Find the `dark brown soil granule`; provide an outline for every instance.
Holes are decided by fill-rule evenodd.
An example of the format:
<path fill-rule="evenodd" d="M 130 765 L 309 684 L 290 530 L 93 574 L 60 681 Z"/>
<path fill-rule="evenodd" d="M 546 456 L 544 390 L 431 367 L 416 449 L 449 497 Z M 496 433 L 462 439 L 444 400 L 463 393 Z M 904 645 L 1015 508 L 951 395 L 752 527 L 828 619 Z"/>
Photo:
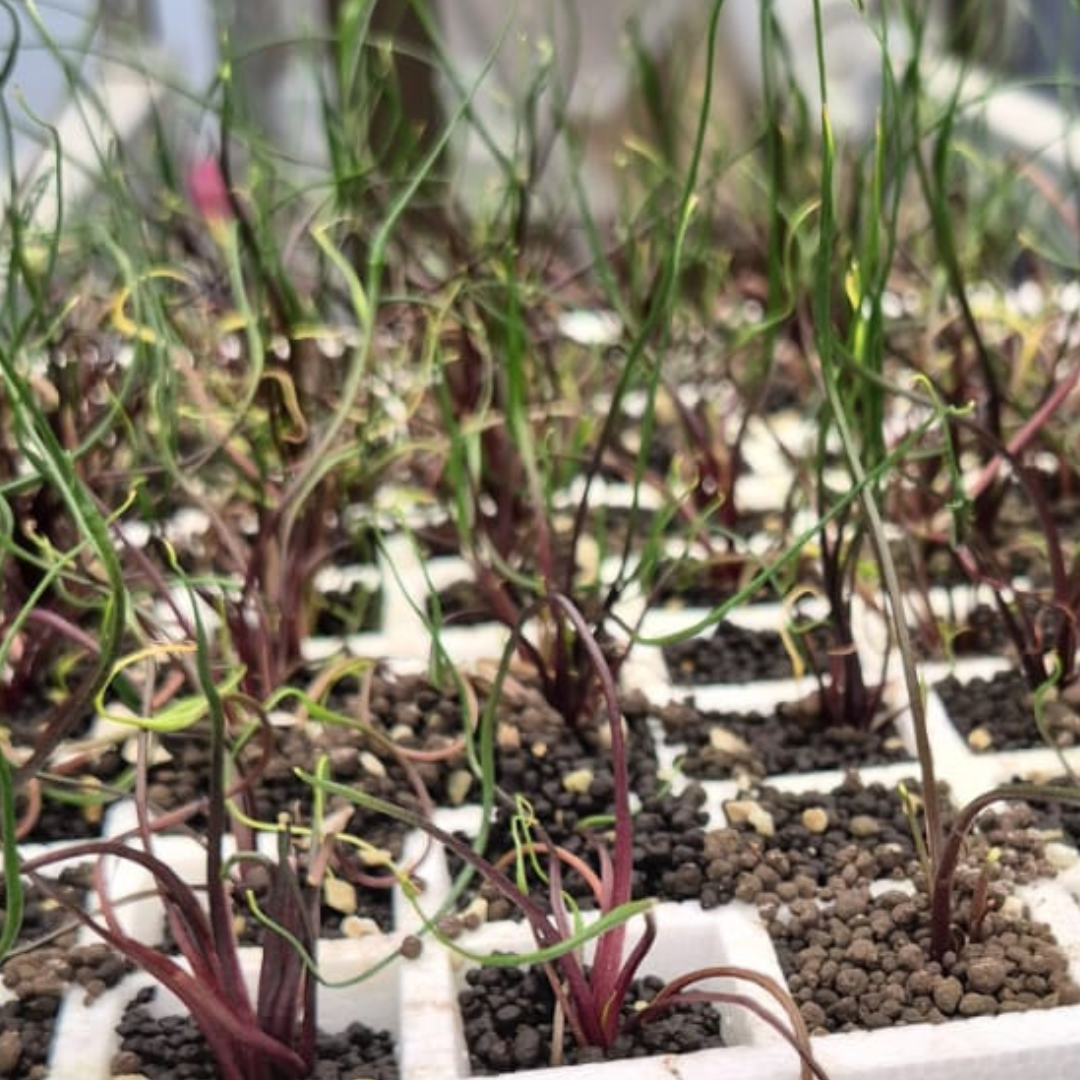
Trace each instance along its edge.
<path fill-rule="evenodd" d="M 937 962 L 929 957 L 929 916 L 924 894 L 897 890 L 872 898 L 864 886 L 837 894 L 829 905 L 810 899 L 794 901 L 777 910 L 767 924 L 791 992 L 812 1032 L 863 1030 L 1080 1003 L 1080 991 L 1069 977 L 1067 958 L 1052 940 L 1046 927 L 991 911 L 982 919 L 977 932 Z M 970 908 L 959 911 L 962 922 Z"/>
<path fill-rule="evenodd" d="M 693 638 L 663 648 L 663 655 L 672 682 L 678 685 L 735 684 L 793 678 L 793 662 L 778 632 L 747 629 L 729 621 L 721 621 L 710 636 Z"/>
<path fill-rule="evenodd" d="M 46 995 L 4 1002 L 0 1007 L 0 1075 L 11 1080 L 43 1080 L 46 1074 L 46 1066 L 59 1003 L 59 997 Z"/>
<path fill-rule="evenodd" d="M 0 1005 L 0 1075 L 11 1080 L 42 1080 L 45 1074 L 56 1018 L 62 997 L 75 985 L 83 987 L 87 1000 L 92 1000 L 106 989 L 117 984 L 131 970 L 130 966 L 102 943 L 76 947 L 43 946 L 9 956 L 2 966 L 4 987 L 16 996 Z"/>
<path fill-rule="evenodd" d="M 695 779 L 719 780 L 726 779 L 751 780 L 778 775 L 863 767 L 909 760 L 908 752 L 890 724 L 860 728 L 832 721 L 822 710 L 816 694 L 802 701 L 780 704 L 771 714 L 704 711 L 695 708 L 693 700 L 667 705 L 657 711 L 669 744 L 687 746 L 679 761 L 682 772 Z"/>
<path fill-rule="evenodd" d="M 491 1075 L 523 1069 L 540 1068 L 551 1064 L 555 997 L 546 974 L 539 968 L 475 968 L 466 974 L 467 987 L 458 994 L 471 1066 L 475 1075 Z M 635 1002 L 652 1000 L 663 985 L 662 980 L 646 977 L 633 982 L 622 1011 L 624 1030 L 608 1050 L 577 1047 L 567 1026 L 562 1045 L 561 1064 L 571 1065 L 587 1062 L 689 1052 L 723 1045 L 720 1012 L 709 1003 L 677 1005 L 648 1023 L 628 1024 L 636 1011 Z"/>
<path fill-rule="evenodd" d="M 141 991 L 126 1009 L 118 1029 L 122 1045 L 113 1062 L 113 1075 L 141 1074 L 149 1080 L 219 1080 L 218 1066 L 211 1056 L 205 1039 L 190 1018 L 181 1016 L 155 1017 L 146 1006 L 155 994 L 152 987 Z M 392 1036 L 387 1032 L 377 1032 L 356 1021 L 340 1034 L 318 1034 L 315 1065 L 309 1080 L 350 1080 L 362 1076 L 371 1080 L 396 1080 L 398 1074 Z"/>
<path fill-rule="evenodd" d="M 944 705 L 950 721 L 972 749 L 978 752 L 1023 749 L 1044 745 L 1036 721 L 1034 700 L 1023 675 L 1018 669 L 999 672 L 988 678 L 976 677 L 963 681 L 950 674 L 934 685 L 934 689 Z M 1057 723 L 1051 718 L 1051 736 L 1058 745 L 1064 747 L 1075 745 L 1080 735 L 1075 725 Z"/>
<path fill-rule="evenodd" d="M 634 899 L 652 898 L 673 901 L 699 901 L 705 880 L 704 868 L 705 824 L 709 818 L 702 808 L 705 794 L 699 787 L 691 787 L 680 793 L 660 792 L 645 797 L 634 816 L 631 891 Z M 597 863 L 595 845 L 600 842 L 611 852 L 609 829 L 578 829 L 575 825 L 584 820 L 572 809 L 555 829 L 551 839 L 595 868 Z M 489 902 L 488 917 L 492 920 L 521 917 L 518 909 L 489 885 L 482 882 L 478 892 Z M 561 885 L 585 910 L 595 907 L 595 898 L 585 882 L 571 869 L 563 869 Z M 488 851 L 490 857 L 512 849 L 511 817 L 500 813 L 492 830 Z M 544 885 L 537 883 L 535 899 L 543 899 Z M 451 858 L 451 869 L 456 870 L 460 864 Z M 559 820 L 557 816 L 540 820 Z"/>

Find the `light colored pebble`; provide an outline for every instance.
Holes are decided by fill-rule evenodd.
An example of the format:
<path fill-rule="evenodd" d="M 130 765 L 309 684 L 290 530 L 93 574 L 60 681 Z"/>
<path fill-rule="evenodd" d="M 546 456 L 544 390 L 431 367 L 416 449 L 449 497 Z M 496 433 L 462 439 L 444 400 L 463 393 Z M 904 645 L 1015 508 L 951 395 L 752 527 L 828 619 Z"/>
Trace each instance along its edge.
<path fill-rule="evenodd" d="M 710 727 L 709 736 L 710 747 L 718 752 L 739 756 L 747 756 L 750 752 L 750 748 L 747 742 L 736 734 L 723 726 L 719 725 Z"/>
<path fill-rule="evenodd" d="M 336 877 L 327 877 L 323 884 L 323 899 L 327 906 L 336 911 L 347 915 L 355 914 L 358 902 L 356 890 L 352 883 L 344 879 Z"/>
<path fill-rule="evenodd" d="M 1010 895 L 1003 900 L 998 910 L 998 914 L 1003 918 L 1009 921 L 1018 921 L 1025 917 L 1025 906 L 1022 900 L 1015 896 Z"/>
<path fill-rule="evenodd" d="M 564 774 L 562 778 L 562 787 L 568 792 L 574 794 L 587 794 L 594 777 L 593 770 L 586 768 L 581 768 Z"/>
<path fill-rule="evenodd" d="M 578 344 L 588 346 L 609 346 L 618 342 L 623 332 L 623 324 L 619 314 L 605 309 L 577 309 L 561 313 L 557 319 L 558 330 L 562 336 Z"/>
<path fill-rule="evenodd" d="M 1044 854 L 1047 861 L 1052 867 L 1058 870 L 1068 869 L 1080 862 L 1080 856 L 1074 848 L 1069 845 L 1055 841 L 1047 842 L 1044 848 Z"/>
<path fill-rule="evenodd" d="M 724 809 L 729 821 L 734 825 L 743 824 L 748 824 L 760 835 L 770 837 L 775 834 L 775 825 L 771 814 L 753 799 L 731 800 L 724 804 Z"/>
<path fill-rule="evenodd" d="M 454 806 L 461 806 L 467 797 L 472 784 L 472 775 L 467 769 L 454 769 L 447 778 L 447 794 L 449 803 Z"/>
<path fill-rule="evenodd" d="M 869 888 L 869 893 L 872 898 L 878 898 L 889 893 L 900 893 L 907 897 L 913 896 L 918 890 L 914 882 L 909 879 L 901 879 L 897 880 L 884 878 L 871 881 Z"/>
<path fill-rule="evenodd" d="M 365 867 L 373 868 L 386 867 L 392 864 L 393 858 L 390 852 L 384 849 L 372 847 L 371 848 L 366 847 L 360 849 L 358 853 L 358 858 Z"/>
<path fill-rule="evenodd" d="M 92 825 L 100 824 L 104 811 L 104 802 L 89 801 L 81 806 L 81 813 L 85 821 Z M 79 778 L 79 782 L 84 790 L 100 789 L 102 785 L 100 778 L 88 774 Z"/>
<path fill-rule="evenodd" d="M 376 755 L 369 751 L 363 751 L 360 755 L 360 763 L 362 768 L 368 775 L 383 778 L 386 776 L 386 769 L 384 764 Z"/>
<path fill-rule="evenodd" d="M 462 921 L 466 929 L 474 929 L 486 922 L 488 917 L 488 901 L 483 897 L 478 896 L 472 900 L 468 906 L 460 912 Z"/>
<path fill-rule="evenodd" d="M 357 939 L 380 933 L 378 925 L 373 919 L 352 914 L 345 917 L 341 922 L 341 931 L 344 936 L 351 939 Z"/>
<path fill-rule="evenodd" d="M 504 722 L 500 722 L 497 727 L 496 740 L 499 749 L 506 751 L 510 751 L 519 749 L 521 745 L 521 739 L 520 732 L 515 725 Z"/>

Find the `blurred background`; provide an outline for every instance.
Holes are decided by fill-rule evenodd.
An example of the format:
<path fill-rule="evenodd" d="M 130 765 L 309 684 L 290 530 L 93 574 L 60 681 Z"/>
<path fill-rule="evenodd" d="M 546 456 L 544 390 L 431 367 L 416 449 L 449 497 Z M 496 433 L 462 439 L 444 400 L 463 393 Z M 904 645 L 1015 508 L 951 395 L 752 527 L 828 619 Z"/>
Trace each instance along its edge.
<path fill-rule="evenodd" d="M 330 82 L 327 39 L 331 0 L 8 0 L 0 13 L 0 49 L 14 53 L 14 64 L 3 90 L 12 137 L 0 141 L 0 164 L 26 178 L 40 157 L 42 170 L 51 167 L 50 133 L 41 124 L 64 121 L 59 138 L 71 167 L 63 183 L 76 196 L 101 165 L 102 147 L 112 138 L 124 143 L 152 117 L 165 118 L 166 137 L 181 158 L 213 151 L 218 113 L 211 98 L 224 32 L 233 49 L 235 99 L 251 132 L 259 132 L 303 181 L 316 180 L 328 167 L 323 93 Z M 967 87 L 972 104 L 964 116 L 977 117 L 988 145 L 1016 149 L 1059 173 L 1071 170 L 1075 151 L 1065 144 L 1076 100 L 1073 74 L 1080 69 L 1080 21 L 1074 0 L 933 0 L 935 44 L 926 54 L 976 66 Z M 853 0 L 822 0 L 826 34 L 836 42 L 829 68 L 831 115 L 840 132 L 864 139 L 871 134 L 880 79 L 881 49 Z M 450 64 L 472 73 L 500 34 L 538 22 L 534 12 L 564 7 L 536 2 L 515 22 L 507 22 L 503 0 L 431 0 Z M 745 113 L 761 87 L 752 59 L 759 55 L 760 0 L 725 0 L 721 36 L 725 69 L 736 70 L 737 91 L 725 90 Z M 817 87 L 810 0 L 775 0 L 773 11 L 786 38 L 793 81 L 812 106 Z M 476 93 L 477 110 L 506 146 L 521 134 L 516 120 L 500 135 L 506 95 L 532 84 L 509 64 L 510 76 L 492 67 L 493 90 Z M 567 82 L 592 80 L 598 96 L 620 62 L 615 48 L 599 60 L 586 52 L 589 31 L 603 43 L 611 36 L 594 9 L 578 8 L 580 23 L 593 22 L 579 42 L 585 62 Z M 452 80 L 414 63 L 405 83 L 427 83 L 416 95 L 431 117 L 455 103 Z M 627 0 L 610 5 L 611 18 L 673 23 L 696 5 L 679 0 L 651 6 Z M 893 24 L 888 50 L 894 61 L 903 55 L 911 5 L 902 0 L 884 0 L 880 6 Z M 492 167 L 483 145 L 457 149 L 474 178 Z M 390 32 L 409 5 L 381 2 L 373 8 Z M 467 201 L 482 185 L 458 185 L 457 196 Z M 556 37 L 556 53 L 569 51 L 572 33 Z M 86 100 L 72 108 L 75 84 L 81 80 Z M 950 68 L 942 80 L 946 96 L 956 76 Z M 556 169 L 550 189 L 566 188 Z M 589 139 L 603 127 L 590 116 Z"/>
<path fill-rule="evenodd" d="M 48 33 L 73 63 L 93 77 L 93 66 L 105 55 L 129 48 L 161 50 L 174 73 L 184 72 L 192 90 L 209 87 L 218 61 L 213 8 L 208 0 L 45 0 L 33 5 Z M 0 51 L 9 54 L 18 35 L 19 45 L 4 94 L 15 122 L 14 149 L 18 172 L 24 172 L 41 152 L 42 136 L 24 112 L 23 101 L 41 119 L 55 122 L 71 99 L 71 86 L 53 50 L 46 47 L 25 2 L 11 5 L 6 16 L 0 12 Z M 10 148 L 0 140 L 0 159 L 7 168 Z"/>

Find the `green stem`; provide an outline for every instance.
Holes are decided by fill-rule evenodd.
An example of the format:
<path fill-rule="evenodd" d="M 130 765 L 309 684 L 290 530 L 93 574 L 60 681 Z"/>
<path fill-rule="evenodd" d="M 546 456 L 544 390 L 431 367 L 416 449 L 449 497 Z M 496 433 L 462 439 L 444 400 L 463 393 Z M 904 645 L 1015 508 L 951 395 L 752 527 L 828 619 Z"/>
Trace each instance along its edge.
<path fill-rule="evenodd" d="M 0 838 L 2 842 L 3 876 L 5 895 L 3 928 L 0 932 L 0 963 L 17 938 L 21 928 L 24 906 L 24 897 L 21 877 L 16 814 L 16 791 L 12 770 L 5 754 L 0 749 Z"/>
<path fill-rule="evenodd" d="M 127 611 L 127 596 L 122 567 L 105 521 L 92 496 L 75 473 L 68 457 L 41 411 L 27 383 L 16 370 L 13 356 L 0 349 L 0 368 L 12 398 L 14 419 L 21 447 L 28 462 L 37 469 L 41 482 L 51 485 L 69 510 L 77 534 L 88 539 L 105 573 L 107 592 L 103 605 L 98 654 L 94 668 L 61 707 L 49 727 L 48 736 L 38 743 L 29 757 L 16 771 L 16 781 L 20 782 L 32 775 L 45 763 L 55 747 L 83 716 L 83 712 L 108 681 L 113 663 L 120 650 Z"/>

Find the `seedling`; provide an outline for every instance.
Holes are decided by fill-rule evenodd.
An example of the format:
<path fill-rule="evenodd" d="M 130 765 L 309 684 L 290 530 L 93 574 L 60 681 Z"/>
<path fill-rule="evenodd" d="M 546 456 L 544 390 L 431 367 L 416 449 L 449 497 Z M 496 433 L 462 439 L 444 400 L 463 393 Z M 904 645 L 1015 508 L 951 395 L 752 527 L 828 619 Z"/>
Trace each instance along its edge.
<path fill-rule="evenodd" d="M 206 890 L 209 912 L 204 911 L 198 890 L 149 848 L 134 848 L 119 840 L 91 841 L 25 862 L 22 872 L 47 891 L 49 882 L 39 875 L 49 864 L 74 854 L 98 857 L 96 887 L 101 917 L 75 908 L 72 913 L 112 947 L 158 981 L 181 1001 L 199 1030 L 203 1033 L 225 1080 L 303 1080 L 314 1066 L 315 1026 L 315 976 L 305 959 L 313 954 L 318 904 L 302 891 L 285 849 L 278 861 L 265 861 L 271 889 L 265 909 L 288 936 L 269 935 L 265 943 L 257 998 L 253 1004 L 240 968 L 227 873 L 222 858 L 225 812 L 221 740 L 217 739 L 207 807 Z M 118 920 L 105 877 L 109 861 L 128 861 L 143 867 L 153 879 L 184 965 L 125 931 Z"/>
<path fill-rule="evenodd" d="M 245 851 L 228 863 L 222 854 L 228 816 L 227 802 L 252 781 L 244 778 L 227 791 L 225 783 L 226 731 L 246 725 L 253 709 L 260 728 L 266 720 L 250 700 L 232 690 L 219 690 L 210 679 L 204 643 L 196 663 L 202 695 L 172 702 L 159 719 L 161 725 L 209 720 L 211 753 L 208 795 L 203 802 L 151 820 L 146 800 L 146 754 L 142 753 L 136 795 L 138 847 L 124 837 L 83 843 L 25 861 L 20 872 L 46 890 L 52 888 L 40 871 L 73 855 L 97 857 L 95 880 L 100 915 L 76 907 L 71 913 L 122 955 L 153 977 L 180 1000 L 206 1039 L 224 1080 L 307 1080 L 315 1064 L 317 974 L 312 957 L 318 933 L 320 888 L 327 861 L 325 822 L 318 809 L 309 828 L 295 828 L 286 820 L 278 824 L 279 848 L 276 861 Z M 126 861 L 142 867 L 152 879 L 182 961 L 133 936 L 122 926 L 108 887 L 108 865 Z M 241 968 L 231 899 L 237 882 L 253 905 L 252 892 L 244 881 L 257 865 L 269 888 L 256 914 L 266 928 L 255 997 L 249 994 Z M 153 851 L 153 836 L 198 811 L 205 812 L 205 887 L 192 884 Z M 299 833 L 308 841 L 302 877 L 292 839 Z"/>
<path fill-rule="evenodd" d="M 613 779 L 612 848 L 597 844 L 597 872 L 552 843 L 540 822 L 531 823 L 538 841 L 523 845 L 519 855 L 532 859 L 545 854 L 547 891 L 543 901 L 525 890 L 525 878 L 514 879 L 483 853 L 484 829 L 475 848 L 427 819 L 342 784 L 310 774 L 300 774 L 317 789 L 371 807 L 429 835 L 468 866 L 458 883 L 459 890 L 474 872 L 522 913 L 536 941 L 537 951 L 529 955 L 481 956 L 453 946 L 478 963 L 503 965 L 536 962 L 544 965 L 564 1019 L 580 1046 L 609 1048 L 619 1033 L 621 1008 L 629 987 L 654 942 L 655 928 L 649 910 L 652 901 L 632 898 L 633 828 L 625 739 L 612 670 L 582 614 L 568 598 L 556 592 L 546 602 L 559 609 L 582 642 L 599 684 L 609 730 Z M 683 975 L 633 1022 L 640 1023 L 685 999 L 745 1004 L 761 1015 L 762 1009 L 738 993 L 692 990 L 693 984 L 712 978 L 744 979 L 764 988 L 787 1010 L 791 1028 L 769 1015 L 765 1018 L 786 1036 L 801 1056 L 805 1075 L 823 1076 L 813 1058 L 804 1024 L 781 990 L 765 977 L 734 967 L 712 967 Z M 484 790 L 482 821 L 488 821 L 495 797 L 493 719 L 494 705 L 517 643 L 512 638 L 504 653 L 495 688 L 481 723 L 479 760 Z M 589 885 L 597 906 L 597 919 L 586 924 L 568 903 L 561 886 L 564 868 L 575 868 Z M 644 920 L 644 933 L 627 953 L 627 920 L 640 914 Z M 585 966 L 579 947 L 592 938 L 596 943 L 591 965 Z M 430 931 L 440 934 L 435 922 L 425 920 Z"/>

